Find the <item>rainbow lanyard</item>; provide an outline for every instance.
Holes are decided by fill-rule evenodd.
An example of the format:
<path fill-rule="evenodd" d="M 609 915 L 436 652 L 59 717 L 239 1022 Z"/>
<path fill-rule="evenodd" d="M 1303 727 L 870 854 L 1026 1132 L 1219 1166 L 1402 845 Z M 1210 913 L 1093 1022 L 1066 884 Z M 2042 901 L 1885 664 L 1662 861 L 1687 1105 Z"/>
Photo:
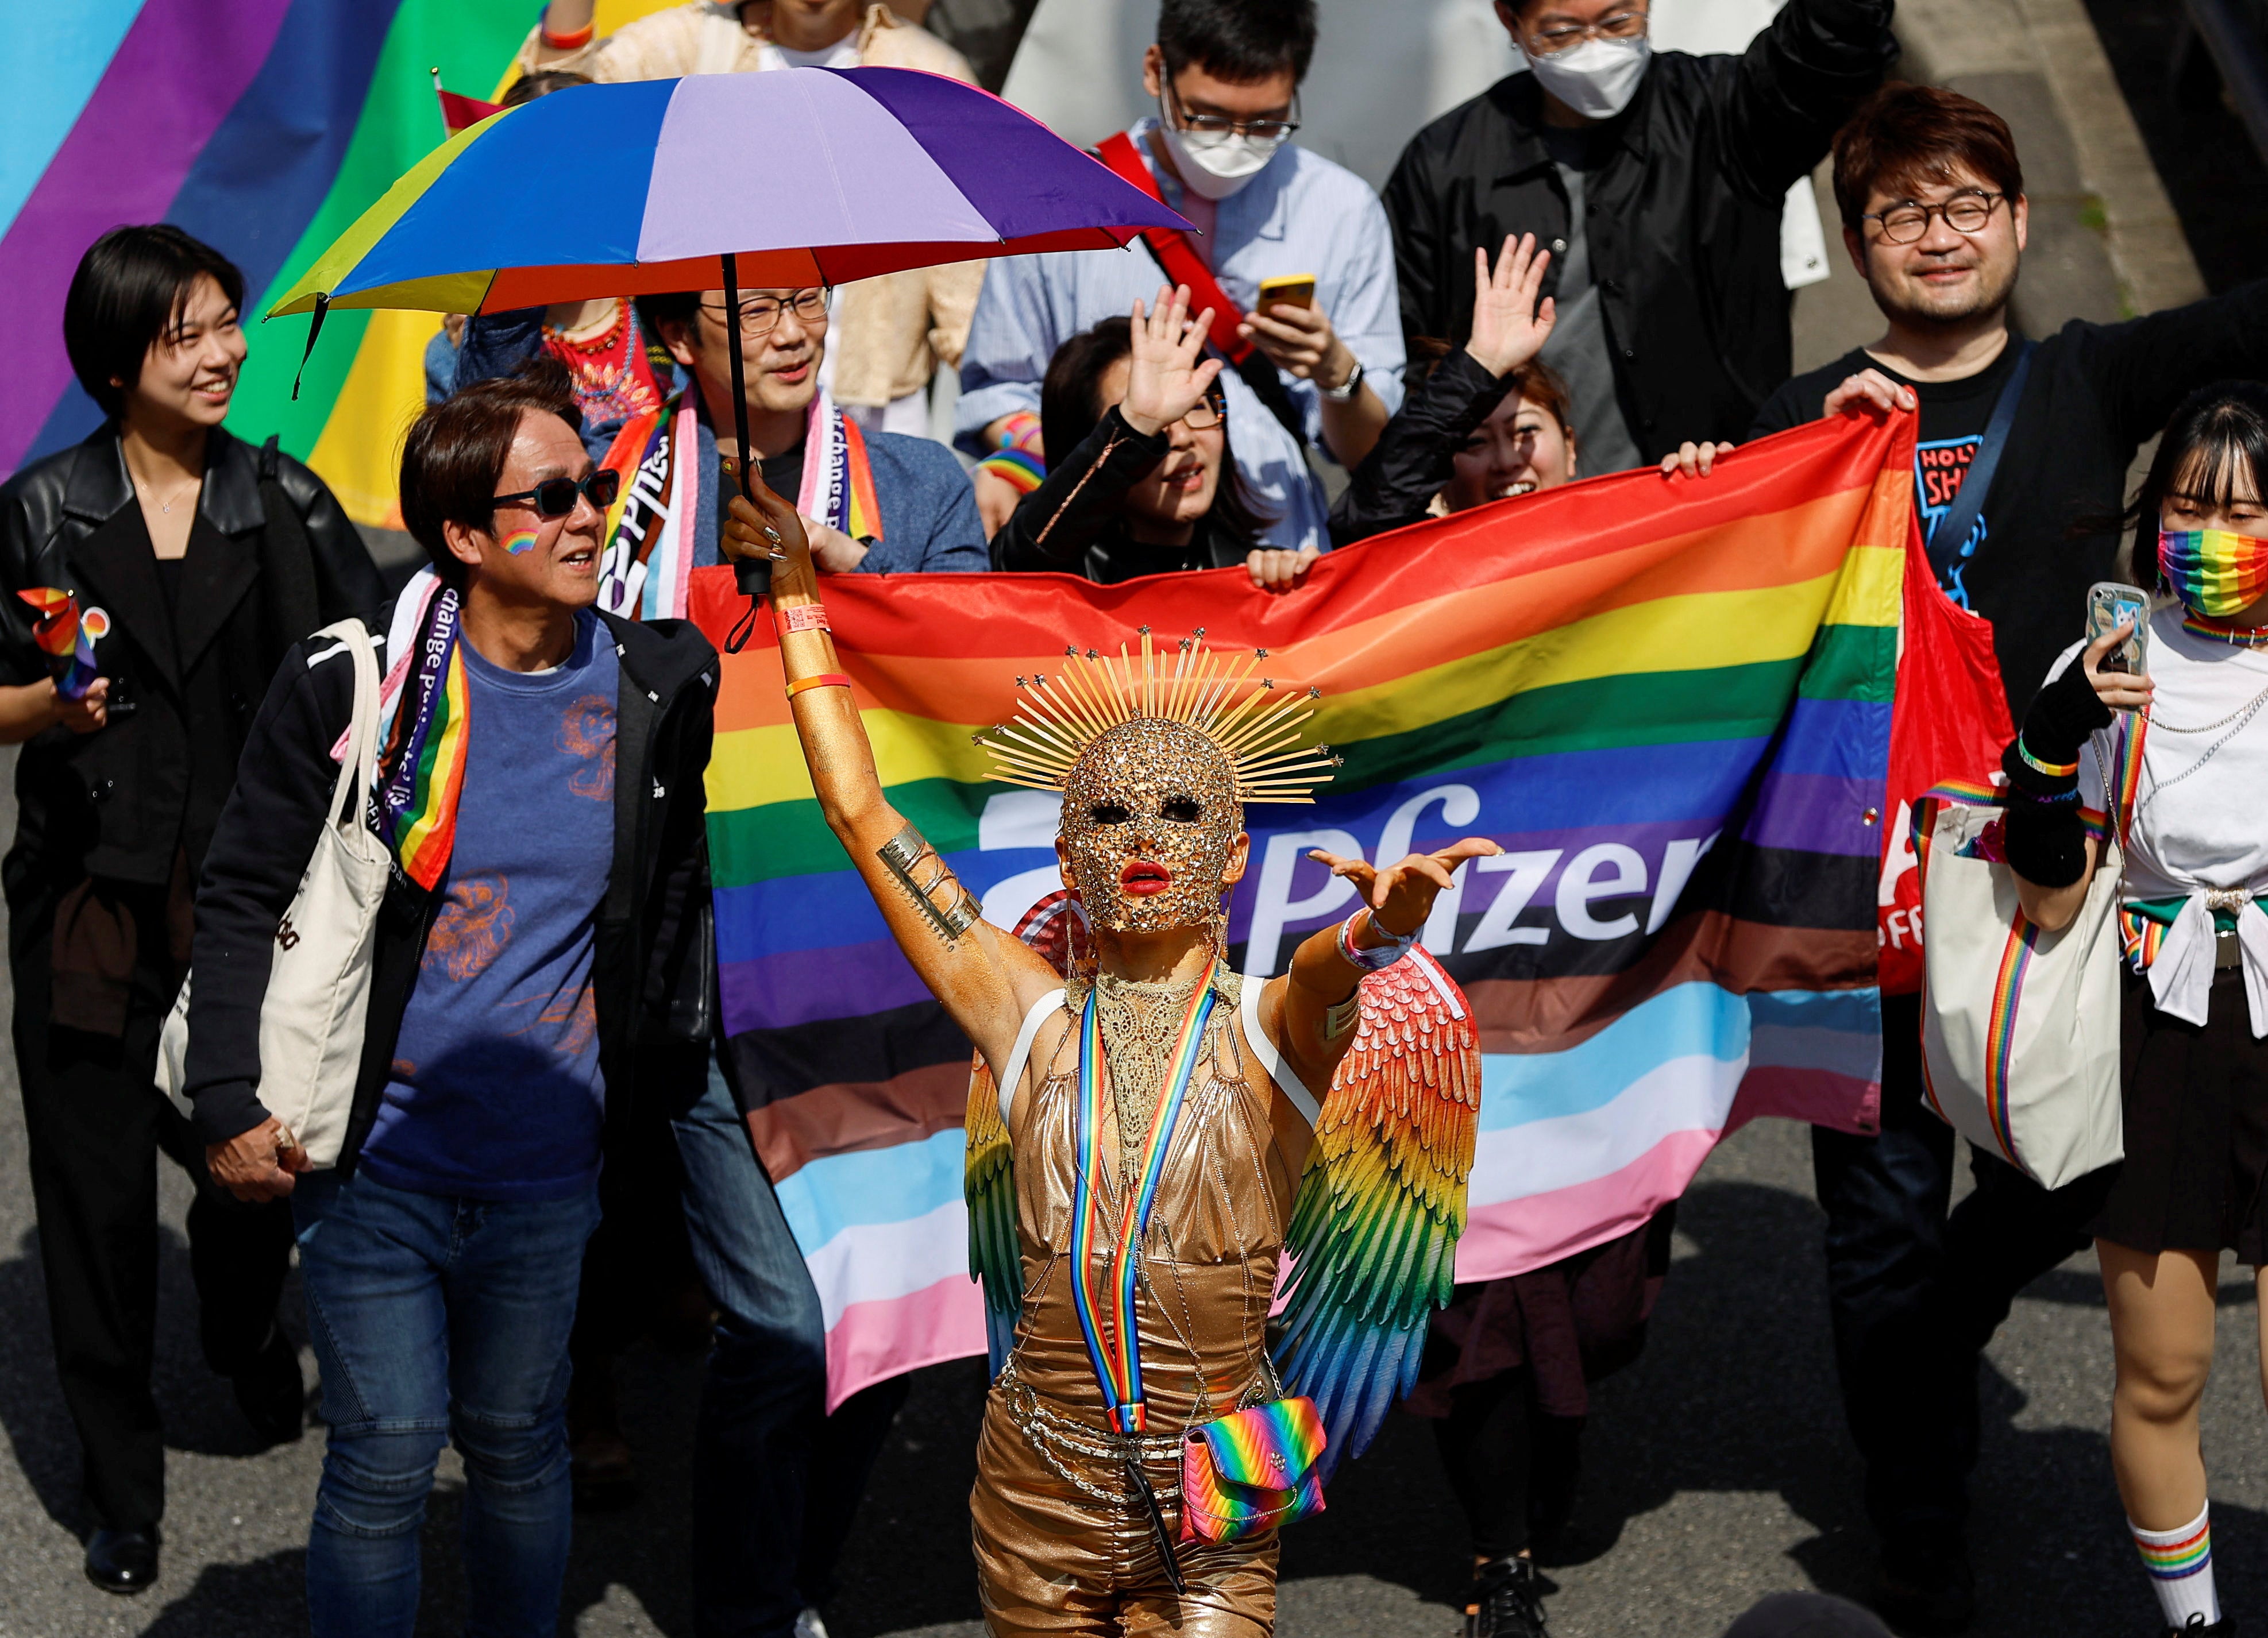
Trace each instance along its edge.
<path fill-rule="evenodd" d="M 1145 1145 L 1139 1188 L 1129 1193 L 1116 1235 L 1116 1279 L 1107 1302 L 1096 1289 L 1093 1254 L 1101 1211 L 1093 1184 L 1098 1168 L 1097 1142 L 1107 1074 L 1095 995 L 1090 989 L 1081 1017 L 1077 1117 L 1077 1172 L 1072 1226 L 1073 1297 L 1086 1349 L 1105 1402 L 1108 1425 L 1121 1434 L 1139 1434 L 1146 1429 L 1135 1312 L 1138 1245 L 1154 1202 L 1167 1150 L 1197 1061 L 1215 1001 L 1211 972 L 1193 996 L 1173 1054 L 1167 1083 L 1161 1092 Z"/>

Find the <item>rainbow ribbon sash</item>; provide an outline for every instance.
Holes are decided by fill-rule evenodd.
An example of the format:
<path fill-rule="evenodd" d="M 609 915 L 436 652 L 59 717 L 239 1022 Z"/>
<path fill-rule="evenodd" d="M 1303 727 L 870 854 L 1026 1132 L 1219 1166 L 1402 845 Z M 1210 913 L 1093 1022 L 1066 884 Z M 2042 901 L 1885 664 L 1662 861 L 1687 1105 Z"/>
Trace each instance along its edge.
<path fill-rule="evenodd" d="M 1116 1237 L 1115 1278 L 1106 1304 L 1097 1286 L 1093 1258 L 1102 1209 L 1096 1197 L 1098 1136 L 1108 1073 L 1094 993 L 1090 989 L 1081 1017 L 1077 1119 L 1077 1177 L 1073 1210 L 1074 1303 L 1086 1348 L 1103 1397 L 1109 1428 L 1122 1434 L 1141 1434 L 1146 1427 L 1135 1311 L 1139 1243 L 1151 1214 L 1170 1142 L 1202 1047 L 1214 1004 L 1213 973 L 1209 973 L 1185 1014 L 1145 1148 L 1138 1187 L 1129 1192 Z"/>
<path fill-rule="evenodd" d="M 379 833 L 392 845 L 403 872 L 428 892 L 436 886 L 451 855 L 468 745 L 469 690 L 459 639 L 459 593 L 424 572 L 406 589 L 395 612 L 387 647 L 392 661 L 381 690 L 382 745 L 379 785 L 372 796 Z M 430 602 L 420 607 L 421 582 Z"/>

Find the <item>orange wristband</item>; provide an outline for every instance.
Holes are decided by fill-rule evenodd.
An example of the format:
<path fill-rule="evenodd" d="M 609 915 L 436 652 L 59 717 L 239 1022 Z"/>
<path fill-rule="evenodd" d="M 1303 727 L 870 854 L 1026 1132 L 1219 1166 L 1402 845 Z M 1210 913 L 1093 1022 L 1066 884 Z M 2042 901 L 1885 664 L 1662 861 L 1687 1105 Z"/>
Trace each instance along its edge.
<path fill-rule="evenodd" d="M 555 34 L 546 28 L 541 30 L 541 38 L 545 46 L 554 50 L 574 50 L 588 44 L 595 33 L 595 18 L 593 23 L 586 25 L 581 29 L 561 34 Z"/>
<path fill-rule="evenodd" d="M 792 699 L 799 693 L 814 688 L 832 687 L 851 687 L 851 680 L 847 675 L 840 673 L 821 673 L 789 682 L 786 686 L 786 695 Z"/>

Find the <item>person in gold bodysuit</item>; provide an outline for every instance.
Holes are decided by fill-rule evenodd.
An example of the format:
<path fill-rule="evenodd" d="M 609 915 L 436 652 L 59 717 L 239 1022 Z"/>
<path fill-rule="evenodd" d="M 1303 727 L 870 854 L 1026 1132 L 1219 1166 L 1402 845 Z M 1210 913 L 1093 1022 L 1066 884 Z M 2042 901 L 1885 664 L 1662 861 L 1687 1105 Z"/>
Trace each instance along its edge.
<path fill-rule="evenodd" d="M 1141 667 L 1074 665 L 992 740 L 1004 779 L 1064 791 L 1058 857 L 1093 943 L 1068 981 L 1013 935 L 989 924 L 943 860 L 888 804 L 828 630 L 801 526 L 791 505 L 763 490 L 731 504 L 727 551 L 774 562 L 772 602 L 796 727 L 825 817 L 872 891 L 897 943 L 1010 1095 L 999 1104 L 1005 1133 L 971 1133 L 972 1189 L 1012 1209 L 1014 1343 L 987 1400 L 971 1513 L 983 1605 L 991 1634 L 1176 1634 L 1178 1638 L 1259 1638 L 1273 1630 L 1277 1540 L 1272 1528 L 1226 1542 L 1181 1540 L 1183 1435 L 1233 1413 L 1285 1399 L 1264 1339 L 1280 1253 L 1308 1196 L 1297 1194 L 1314 1128 L 1329 1153 L 1340 1099 L 1316 1105 L 1357 1035 L 1357 985 L 1404 955 L 1459 863 L 1498 849 L 1477 838 L 1388 866 L 1316 855 L 1366 891 L 1366 907 L 1299 946 L 1287 974 L 1247 988 L 1226 966 L 1221 900 L 1247 868 L 1242 802 L 1299 797 L 1329 760 L 1287 746 L 1289 716 L 1197 645 L 1183 644 L 1169 675 L 1144 646 Z M 1116 1226 L 1143 1186 L 1150 1143 L 1152 1203 L 1134 1236 L 1131 1312 L 1141 1374 L 1131 1414 L 1118 1407 L 1086 1339 L 1073 1230 L 1083 1152 L 1097 1222 Z M 1464 1155 L 1441 1163 L 1433 1250 L 1454 1249 L 1478 1090 L 1454 1081 Z M 1112 1235 L 1089 1252 L 1091 1292 L 1116 1283 Z M 1159 320 L 1187 330 L 1180 301 Z"/>

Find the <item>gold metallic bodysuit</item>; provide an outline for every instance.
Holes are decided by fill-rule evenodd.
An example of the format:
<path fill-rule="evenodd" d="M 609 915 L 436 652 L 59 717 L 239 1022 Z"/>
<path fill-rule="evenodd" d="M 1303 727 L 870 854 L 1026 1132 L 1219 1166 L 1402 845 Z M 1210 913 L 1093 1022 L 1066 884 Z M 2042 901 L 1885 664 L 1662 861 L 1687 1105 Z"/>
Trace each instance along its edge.
<path fill-rule="evenodd" d="M 1278 1543 L 1272 1531 L 1226 1546 L 1183 1544 L 1176 1549 L 1189 1592 L 1177 1595 L 1167 1583 L 1149 1522 L 1119 1458 L 1073 1304 L 1070 1256 L 1076 1165 L 1077 1026 L 1086 987 L 1075 981 L 1065 994 L 1067 1028 L 1042 1072 L 1014 1147 L 1023 1304 L 1012 1355 L 988 1398 L 972 1500 L 976 1554 L 988 1627 L 992 1634 L 1175 1634 L 1175 1638 L 1264 1638 L 1273 1628 Z M 1282 1394 L 1265 1355 L 1265 1329 L 1296 1179 L 1270 1128 L 1271 1082 L 1241 1043 L 1235 976 L 1223 975 L 1204 1051 L 1171 1142 L 1145 1238 L 1137 1307 L 1149 1432 L 1140 1438 L 1144 1468 L 1172 1531 L 1179 1531 L 1180 1437 L 1187 1429 Z M 1114 1225 L 1124 1201 L 1117 1121 L 1105 1120 L 1097 1194 Z M 1161 994 L 1156 1000 L 1177 1015 L 1181 1002 Z"/>

